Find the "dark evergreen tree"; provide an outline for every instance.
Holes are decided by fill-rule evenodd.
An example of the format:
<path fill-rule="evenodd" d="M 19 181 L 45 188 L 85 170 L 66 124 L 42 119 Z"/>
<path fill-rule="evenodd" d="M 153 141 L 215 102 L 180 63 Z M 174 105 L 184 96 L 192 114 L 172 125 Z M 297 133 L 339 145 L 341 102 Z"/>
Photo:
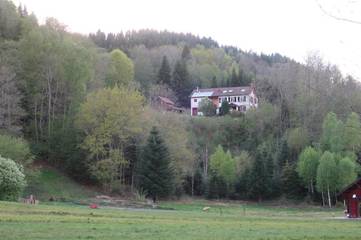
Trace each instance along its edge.
<path fill-rule="evenodd" d="M 161 67 L 159 70 L 158 75 L 158 79 L 157 83 L 160 84 L 167 84 L 169 86 L 171 82 L 171 68 L 169 64 L 168 60 L 166 56 L 163 56 Z"/>
<path fill-rule="evenodd" d="M 229 113 L 230 109 L 229 103 L 228 102 L 224 100 L 221 105 L 219 114 L 222 116 L 227 115 Z"/>
<path fill-rule="evenodd" d="M 281 141 L 278 152 L 277 156 L 278 160 L 278 165 L 282 168 L 285 164 L 289 162 L 289 151 L 287 142 L 285 138 L 284 137 Z"/>
<path fill-rule="evenodd" d="M 302 184 L 302 181 L 299 176 L 296 170 L 295 164 L 290 164 L 287 162 L 284 166 L 282 171 L 281 180 L 281 190 L 284 195 L 288 198 L 293 199 L 301 198 L 305 196 L 306 191 Z"/>
<path fill-rule="evenodd" d="M 182 60 L 183 61 L 178 61 L 175 66 L 173 73 L 171 85 L 172 90 L 175 92 L 180 104 L 185 107 L 189 106 L 189 94 L 191 93 L 192 89 L 192 85 L 190 81 L 190 76 L 188 71 L 187 68 L 186 62 Z"/>
<path fill-rule="evenodd" d="M 262 143 L 257 149 L 255 160 L 252 167 L 250 174 L 249 187 L 248 192 L 248 196 L 253 199 L 257 199 L 260 203 L 264 199 L 270 196 L 272 192 L 272 187 L 273 183 L 272 178 L 274 174 L 270 173 L 272 167 L 270 161 L 272 160 L 266 145 Z"/>
<path fill-rule="evenodd" d="M 233 68 L 232 71 L 231 75 L 230 84 L 231 87 L 235 87 L 239 86 L 239 81 L 238 76 L 236 72 L 235 68 Z"/>
<path fill-rule="evenodd" d="M 139 178 L 139 186 L 147 192 L 148 196 L 152 198 L 154 202 L 160 197 L 166 197 L 170 195 L 172 191 L 173 187 L 173 170 L 170 164 L 170 160 L 168 150 L 156 127 L 153 127 L 142 154 L 138 172 Z"/>
<path fill-rule="evenodd" d="M 183 58 L 181 59 L 186 61 L 190 59 L 191 57 L 191 52 L 189 47 L 187 46 L 189 45 L 185 45 L 183 49 L 181 57 Z"/>

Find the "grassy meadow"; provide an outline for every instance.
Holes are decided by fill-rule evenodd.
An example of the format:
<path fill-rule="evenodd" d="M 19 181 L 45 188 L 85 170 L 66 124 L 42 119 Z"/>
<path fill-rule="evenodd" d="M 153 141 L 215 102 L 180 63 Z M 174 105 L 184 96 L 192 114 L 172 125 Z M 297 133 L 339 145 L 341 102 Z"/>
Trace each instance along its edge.
<path fill-rule="evenodd" d="M 4 240 L 73 239 L 178 239 L 186 240 L 191 239 L 284 239 L 360 239 L 361 233 L 360 221 L 339 219 L 342 215 L 342 209 L 328 210 L 317 208 L 287 208 L 253 205 L 247 205 L 201 201 L 196 201 L 188 203 L 165 202 L 160 204 L 161 209 L 133 209 L 109 208 L 91 209 L 87 206 L 74 205 L 62 203 L 58 203 L 34 205 L 27 205 L 19 203 L 0 202 L 0 239 Z M 204 206 L 211 206 L 209 212 L 201 211 Z"/>

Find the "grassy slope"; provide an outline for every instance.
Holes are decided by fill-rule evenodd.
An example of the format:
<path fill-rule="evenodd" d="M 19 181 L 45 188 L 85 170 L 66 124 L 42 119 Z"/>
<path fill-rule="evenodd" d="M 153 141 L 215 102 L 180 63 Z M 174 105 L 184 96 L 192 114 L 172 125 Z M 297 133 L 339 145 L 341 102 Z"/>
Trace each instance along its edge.
<path fill-rule="evenodd" d="M 76 182 L 57 170 L 51 167 L 45 166 L 38 166 L 34 169 L 35 171 L 27 178 L 28 185 L 25 190 L 23 195 L 28 196 L 31 194 L 35 195 L 38 200 L 44 201 L 48 201 L 51 196 L 55 197 L 58 200 L 76 200 L 88 198 L 95 195 L 93 191 L 86 187 Z"/>
<path fill-rule="evenodd" d="M 163 203 L 162 206 L 175 208 L 177 210 L 139 210 L 106 208 L 93 210 L 85 206 L 63 205 L 41 205 L 33 206 L 14 203 L 0 202 L 0 233 L 1 239 L 13 240 L 18 239 L 139 239 L 220 239 L 343 239 L 360 239 L 361 234 L 360 221 L 355 221 L 331 219 L 335 216 L 342 216 L 341 209 L 329 211 L 314 208 L 310 209 L 279 208 L 261 207 L 254 205 L 245 207 L 238 205 L 225 204 L 219 205 L 212 205 L 210 212 L 202 212 L 201 208 L 211 203 L 207 202 L 197 202 L 193 204 Z"/>

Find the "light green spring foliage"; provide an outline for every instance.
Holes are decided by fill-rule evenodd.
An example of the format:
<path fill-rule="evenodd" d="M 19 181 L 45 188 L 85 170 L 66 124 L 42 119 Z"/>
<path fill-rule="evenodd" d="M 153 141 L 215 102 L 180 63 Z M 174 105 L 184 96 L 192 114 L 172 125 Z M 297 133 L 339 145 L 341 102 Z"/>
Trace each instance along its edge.
<path fill-rule="evenodd" d="M 321 192 L 329 191 L 332 192 L 336 191 L 337 187 L 337 178 L 338 172 L 337 165 L 336 163 L 334 154 L 330 152 L 326 151 L 321 157 L 319 165 L 317 169 L 317 181 L 316 186 L 318 191 Z"/>
<path fill-rule="evenodd" d="M 85 102 L 81 105 L 79 114 L 77 115 L 76 124 L 78 128 L 82 130 L 85 135 L 84 141 L 82 145 L 90 154 L 91 158 L 97 162 L 109 159 L 113 163 L 120 167 L 127 164 L 122 154 L 129 140 L 141 132 L 142 128 L 140 118 L 141 113 L 143 110 L 144 97 L 138 92 L 130 89 L 114 87 L 113 89 L 103 89 L 89 94 Z M 104 177 L 104 170 L 111 170 L 108 174 L 113 175 L 117 168 L 110 168 L 108 160 L 97 164 L 90 164 L 91 171 L 103 184 L 107 184 L 110 180 Z"/>
<path fill-rule="evenodd" d="M 298 153 L 309 143 L 308 134 L 306 130 L 302 128 L 295 128 L 290 130 L 287 136 L 287 140 L 288 146 L 290 149 L 296 153 Z"/>
<path fill-rule="evenodd" d="M 201 101 L 199 105 L 199 111 L 203 113 L 204 116 L 212 116 L 216 115 L 216 107 L 213 103 L 212 101 L 207 98 L 206 98 L 202 100 Z"/>
<path fill-rule="evenodd" d="M 107 86 L 112 87 L 116 86 L 121 86 L 125 87 L 130 85 L 134 78 L 134 65 L 131 59 L 129 59 L 125 53 L 118 49 L 116 49 L 111 52 L 111 61 L 110 63 L 108 75 L 106 80 L 107 84 Z"/>
<path fill-rule="evenodd" d="M 79 128 L 83 130 L 86 136 L 83 145 L 85 149 L 89 150 L 92 156 L 98 155 L 100 158 L 109 156 L 109 148 L 113 148 L 120 147 L 116 144 L 123 144 L 133 136 L 141 131 L 139 115 L 141 114 L 143 106 L 144 98 L 139 92 L 122 88 L 116 87 L 112 89 L 104 89 L 88 94 L 86 100 L 81 106 L 76 123 Z"/>
<path fill-rule="evenodd" d="M 28 144 L 24 139 L 20 138 L 18 138 L 6 135 L 0 135 L 0 155 L 5 158 L 8 158 L 13 160 L 17 163 L 22 165 L 25 166 L 29 164 L 33 161 L 33 156 L 31 152 Z"/>
<path fill-rule="evenodd" d="M 311 186 L 309 184 L 315 183 L 316 182 L 317 170 L 319 162 L 321 155 L 318 151 L 311 147 L 306 147 L 302 152 L 299 157 L 299 159 L 297 165 L 297 171 L 299 175 L 307 186 Z"/>
<path fill-rule="evenodd" d="M 196 161 L 196 153 L 194 150 L 194 144 L 192 144 L 187 129 L 189 118 L 188 116 L 170 112 L 160 112 L 146 106 L 144 113 L 141 118 L 143 129 L 141 138 L 141 142 L 147 140 L 147 135 L 151 130 L 154 125 L 158 128 L 161 135 L 164 139 L 164 142 L 169 152 L 169 156 L 171 160 L 171 164 L 175 171 L 174 174 L 175 182 L 176 186 L 180 186 L 183 184 L 184 178 L 187 174 L 194 172 L 197 166 Z"/>
<path fill-rule="evenodd" d="M 22 167 L 14 162 L 13 160 L 6 158 L 4 158 L 0 156 L 0 200 L 17 200 L 26 184 L 25 177 L 25 176 L 22 171 Z"/>
<path fill-rule="evenodd" d="M 210 172 L 216 176 L 220 177 L 229 185 L 234 183 L 236 179 L 236 164 L 229 151 L 225 152 L 220 144 L 216 149 L 215 153 L 211 155 L 210 160 Z"/>
<path fill-rule="evenodd" d="M 347 157 L 343 158 L 338 162 L 338 168 L 337 166 L 338 172 L 338 179 L 337 190 L 340 190 L 350 184 L 357 178 L 356 165 L 354 161 Z"/>
<path fill-rule="evenodd" d="M 343 140 L 342 135 L 344 127 L 342 121 L 338 120 L 336 114 L 332 112 L 331 112 L 326 115 L 326 116 L 323 122 L 322 128 L 321 145 L 322 149 L 325 151 L 338 152 L 342 151 L 344 147 L 343 144 Z"/>
<path fill-rule="evenodd" d="M 237 176 L 242 176 L 245 172 L 246 170 L 251 168 L 253 160 L 249 153 L 246 151 L 241 151 L 239 155 L 234 157 L 234 159 L 236 163 L 236 170 Z"/>
<path fill-rule="evenodd" d="M 353 112 L 348 116 L 348 117 L 346 121 L 344 129 L 343 136 L 344 145 L 346 150 L 355 152 L 360 150 L 361 148 L 361 125 L 359 115 Z"/>

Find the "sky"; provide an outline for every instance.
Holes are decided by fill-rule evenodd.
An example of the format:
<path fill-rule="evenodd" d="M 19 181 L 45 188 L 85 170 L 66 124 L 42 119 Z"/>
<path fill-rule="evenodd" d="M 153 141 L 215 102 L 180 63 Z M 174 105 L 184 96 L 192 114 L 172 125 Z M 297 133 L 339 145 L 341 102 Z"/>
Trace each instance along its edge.
<path fill-rule="evenodd" d="M 325 61 L 337 65 L 344 75 L 349 74 L 361 81 L 361 0 L 176 0 L 51 0 L 13 0 L 16 5 L 20 3 L 26 6 L 29 12 L 34 12 L 42 24 L 47 17 L 54 17 L 67 26 L 68 31 L 86 34 L 100 29 L 105 32 L 117 32 L 131 30 L 147 29 L 166 30 L 178 32 L 189 32 L 202 37 L 211 37 L 222 45 L 231 45 L 236 46 L 243 50 L 269 54 L 277 52 L 303 63 L 309 53 L 316 52 L 322 56 Z"/>

